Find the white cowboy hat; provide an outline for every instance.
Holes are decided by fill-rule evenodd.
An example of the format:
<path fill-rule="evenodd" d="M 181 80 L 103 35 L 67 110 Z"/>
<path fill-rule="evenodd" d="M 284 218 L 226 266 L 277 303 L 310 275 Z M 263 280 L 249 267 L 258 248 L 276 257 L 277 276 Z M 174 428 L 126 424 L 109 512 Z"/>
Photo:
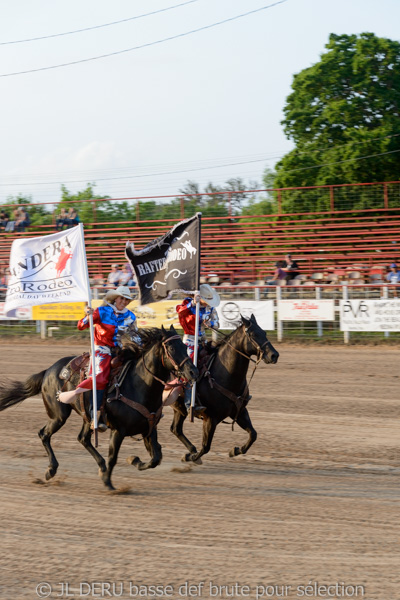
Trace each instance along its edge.
<path fill-rule="evenodd" d="M 205 302 L 211 307 L 217 307 L 220 303 L 220 299 L 219 295 L 210 285 L 206 284 L 201 284 L 199 290 L 200 298 Z"/>
<path fill-rule="evenodd" d="M 105 300 L 108 302 L 113 302 L 117 297 L 121 296 L 127 299 L 132 300 L 131 292 L 130 291 L 129 287 L 125 286 L 119 286 L 118 288 L 111 290 L 108 291 L 105 296 Z"/>

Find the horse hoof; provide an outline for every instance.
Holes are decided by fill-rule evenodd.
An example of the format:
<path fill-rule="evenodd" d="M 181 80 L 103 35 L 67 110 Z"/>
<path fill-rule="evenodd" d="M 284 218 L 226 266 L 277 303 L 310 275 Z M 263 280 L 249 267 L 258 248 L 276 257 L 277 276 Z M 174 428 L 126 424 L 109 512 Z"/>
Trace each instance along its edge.
<path fill-rule="evenodd" d="M 129 456 L 128 458 L 127 456 L 126 462 L 129 464 L 137 467 L 140 463 L 141 462 L 139 457 L 135 456 Z"/>
<path fill-rule="evenodd" d="M 191 459 L 192 455 L 191 453 L 187 453 L 182 457 L 181 461 L 184 462 L 191 462 L 192 458 Z"/>
<path fill-rule="evenodd" d="M 46 471 L 45 478 L 48 481 L 56 475 L 56 469 L 52 468 L 50 468 Z"/>
<path fill-rule="evenodd" d="M 202 465 L 203 463 L 202 464 L 202 460 L 200 457 L 196 460 L 192 460 L 193 464 L 198 465 Z"/>
<path fill-rule="evenodd" d="M 229 457 L 234 457 L 239 455 L 240 453 L 241 455 L 240 449 L 239 447 L 235 447 L 231 449 L 229 453 Z"/>

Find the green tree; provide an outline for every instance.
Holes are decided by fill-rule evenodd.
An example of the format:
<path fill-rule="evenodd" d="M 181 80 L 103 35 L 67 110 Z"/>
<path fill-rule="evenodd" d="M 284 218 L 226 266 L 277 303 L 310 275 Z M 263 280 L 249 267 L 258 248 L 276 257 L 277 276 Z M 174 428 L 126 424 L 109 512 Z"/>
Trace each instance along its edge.
<path fill-rule="evenodd" d="M 290 187 L 397 180 L 399 176 L 400 154 L 399 118 L 400 114 L 400 42 L 378 37 L 371 33 L 363 33 L 359 35 L 331 35 L 319 62 L 295 75 L 292 85 L 293 92 L 288 96 L 284 111 L 285 118 L 282 122 L 286 136 L 294 142 L 295 148 L 277 163 L 274 187 Z M 312 209 L 322 210 L 329 206 L 329 198 L 320 199 L 320 206 L 316 207 L 317 196 L 307 195 L 309 206 L 301 200 L 302 196 L 291 193 L 283 203 L 286 212 L 300 212 Z M 367 205 L 366 197 L 359 193 L 360 206 L 355 202 L 354 208 Z M 374 201 L 370 200 L 371 208 Z"/>
<path fill-rule="evenodd" d="M 86 188 L 74 194 L 70 192 L 65 185 L 61 185 L 61 200 L 57 208 L 58 213 L 61 207 L 68 208 L 74 207 L 77 211 L 81 222 L 87 226 L 92 223 L 109 220 L 115 220 L 115 214 L 119 214 L 122 221 L 125 214 L 121 214 L 116 202 L 114 207 L 109 203 L 88 202 L 89 200 L 108 199 L 110 196 L 104 196 L 96 195 L 93 189 L 95 184 L 88 184 Z M 125 220 L 132 220 L 131 215 Z"/>

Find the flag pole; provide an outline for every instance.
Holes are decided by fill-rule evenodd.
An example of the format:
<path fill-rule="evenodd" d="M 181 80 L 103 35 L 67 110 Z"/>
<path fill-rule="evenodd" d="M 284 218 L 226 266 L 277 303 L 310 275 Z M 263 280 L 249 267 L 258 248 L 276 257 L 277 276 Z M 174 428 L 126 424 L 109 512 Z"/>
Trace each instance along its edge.
<path fill-rule="evenodd" d="M 199 290 L 197 290 L 194 297 L 198 299 L 196 301 L 195 324 L 195 342 L 193 359 L 193 363 L 197 368 L 198 360 L 198 348 L 199 340 L 200 318 L 200 305 Z M 198 218 L 199 227 L 198 240 L 199 241 L 198 245 L 197 272 L 197 285 L 200 286 L 201 257 L 200 249 L 201 243 L 201 212 L 195 214 Z M 189 417 L 190 418 L 190 422 L 194 423 L 194 411 L 196 392 L 196 382 L 193 383 L 192 389 L 192 393 Z"/>
<path fill-rule="evenodd" d="M 195 324 L 195 337 L 194 348 L 193 363 L 197 368 L 198 358 L 198 346 L 199 330 L 200 308 L 200 301 L 197 297 L 196 303 Z M 194 410 L 196 391 L 196 383 L 195 381 L 192 387 L 192 392 L 190 410 L 190 422 L 194 423 Z M 199 293 L 197 290 L 195 293 L 195 299 Z"/>
<path fill-rule="evenodd" d="M 97 408 L 97 392 L 96 377 L 95 356 L 94 333 L 93 317 L 91 313 L 89 316 L 90 333 L 91 355 L 92 379 L 93 409 L 94 433 L 94 446 L 98 448 L 98 431 Z M 86 252 L 84 241 L 84 235 L 83 224 L 79 223 L 81 234 L 80 238 L 82 247 L 82 254 L 85 264 L 85 272 L 87 295 L 88 308 L 92 308 L 91 303 L 92 299 L 91 294 Z"/>

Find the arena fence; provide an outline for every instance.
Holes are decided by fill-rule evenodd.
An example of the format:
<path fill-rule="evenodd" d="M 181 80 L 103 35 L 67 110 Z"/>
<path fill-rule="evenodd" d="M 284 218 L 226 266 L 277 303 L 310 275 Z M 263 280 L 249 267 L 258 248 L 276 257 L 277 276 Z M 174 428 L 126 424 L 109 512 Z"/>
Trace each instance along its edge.
<path fill-rule="evenodd" d="M 241 313 L 247 316 L 253 313 L 272 341 L 332 343 L 356 344 L 361 343 L 398 343 L 400 339 L 400 286 L 374 284 L 370 285 L 334 285 L 277 287 L 271 286 L 247 286 L 217 287 L 221 297 L 220 318 L 222 331 L 229 332 L 239 322 Z M 4 318 L 0 311 L 0 334 L 3 339 L 27 336 L 45 339 L 89 341 L 88 332 L 77 332 L 76 321 L 46 320 L 34 320 L 18 315 L 12 320 Z M 137 302 L 133 308 L 140 326 L 155 326 L 177 324 L 175 306 L 183 297 L 174 293 L 169 300 L 158 304 L 161 316 L 153 310 L 156 305 L 140 307 Z M 102 287 L 92 289 L 95 304 L 100 304 L 106 289 Z M 2 303 L 6 289 L 1 289 L 0 294 L 0 307 Z"/>

